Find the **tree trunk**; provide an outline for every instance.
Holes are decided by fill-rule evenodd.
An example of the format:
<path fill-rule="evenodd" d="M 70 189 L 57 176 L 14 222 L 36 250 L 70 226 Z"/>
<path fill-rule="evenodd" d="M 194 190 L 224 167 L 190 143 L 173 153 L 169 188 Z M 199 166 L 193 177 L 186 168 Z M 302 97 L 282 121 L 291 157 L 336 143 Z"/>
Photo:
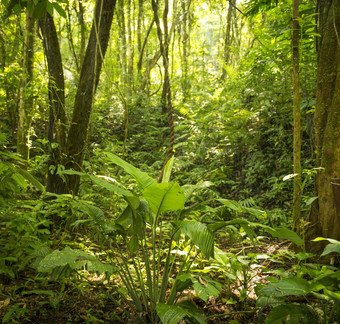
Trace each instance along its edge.
<path fill-rule="evenodd" d="M 53 19 L 51 15 L 47 13 L 44 17 L 39 20 L 39 25 L 42 32 L 44 48 L 48 66 L 49 78 L 48 90 L 49 88 L 49 102 L 50 108 L 48 138 L 51 148 L 51 155 L 48 164 L 48 168 L 47 191 L 57 193 L 64 193 L 63 182 L 57 173 L 58 167 L 63 164 L 62 158 L 65 151 L 66 135 L 65 95 L 64 88 L 64 79 L 62 61 L 57 33 Z"/>
<path fill-rule="evenodd" d="M 121 38 L 121 45 L 120 58 L 122 71 L 121 74 L 121 81 L 124 87 L 124 92 L 126 89 L 128 81 L 127 66 L 127 49 L 126 30 L 125 19 L 124 4 L 124 0 L 118 0 L 117 21 L 118 21 L 120 40 Z"/>
<path fill-rule="evenodd" d="M 231 3 L 232 0 L 229 0 L 228 5 L 227 24 L 225 36 L 224 47 L 224 61 L 225 65 L 231 64 L 230 63 L 230 56 L 231 58 L 230 51 L 230 47 L 232 43 L 232 27 L 233 11 L 235 10 Z M 224 66 L 223 69 L 222 78 L 226 78 L 227 72 Z"/>
<path fill-rule="evenodd" d="M 35 21 L 31 13 L 26 9 L 26 23 L 24 35 L 23 60 L 23 74 L 21 82 L 19 98 L 18 113 L 17 143 L 17 151 L 21 156 L 24 160 L 28 160 L 29 156 L 29 147 L 28 149 L 30 117 L 30 113 L 33 109 L 33 98 L 30 90 L 32 85 L 33 77 L 33 70 L 34 48 L 34 31 Z"/>
<path fill-rule="evenodd" d="M 72 119 L 66 145 L 67 160 L 64 166 L 69 169 L 80 170 L 82 165 L 87 138 L 88 130 L 95 92 L 98 84 L 101 68 L 105 54 L 107 48 L 116 0 L 97 0 L 93 23 L 88 44 L 81 71 L 79 83 L 76 95 Z M 77 194 L 79 186 L 79 176 L 68 176 L 67 191 L 73 194 Z"/>
<path fill-rule="evenodd" d="M 173 115 L 171 88 L 169 72 L 169 52 L 168 54 L 169 44 L 168 19 L 169 5 L 168 0 L 165 0 L 163 15 L 164 41 L 158 14 L 158 1 L 152 0 L 152 6 L 154 13 L 154 18 L 156 23 L 157 29 L 157 33 L 160 45 L 160 51 L 163 59 L 164 75 L 164 79 L 162 97 L 162 103 L 163 112 L 166 113 L 169 127 L 170 131 L 170 138 L 166 156 L 165 159 L 160 176 L 158 181 L 161 181 L 163 173 L 163 170 L 168 160 L 172 157 L 173 153 L 173 148 L 175 140 L 175 131 Z"/>
<path fill-rule="evenodd" d="M 332 179 L 340 177 L 340 94 L 340 40 L 339 36 L 340 28 L 340 2 L 329 0 L 319 0 L 319 32 L 321 36 L 319 45 L 316 102 L 316 107 L 314 119 L 315 123 L 317 154 L 317 167 L 320 168 L 316 176 L 316 188 L 318 199 L 313 206 L 310 218 L 311 226 L 306 235 L 309 250 L 319 252 L 318 244 L 309 243 L 309 240 L 319 236 L 340 240 L 340 211 L 336 209 L 336 201 L 339 201 L 340 197 L 335 195 L 332 188 Z"/>
<path fill-rule="evenodd" d="M 79 56 L 80 66 L 82 66 L 84 58 L 85 50 L 86 31 L 86 27 L 84 19 L 84 9 L 83 7 L 82 2 L 79 1 L 79 8 L 78 21 L 80 25 L 80 51 Z"/>
<path fill-rule="evenodd" d="M 296 175 L 294 178 L 293 209 L 293 229 L 299 234 L 301 234 L 301 194 L 302 196 L 301 187 L 301 128 L 300 105 L 300 82 L 299 59 L 299 37 L 300 33 L 299 18 L 299 0 L 293 0 L 293 24 L 292 47 L 293 69 L 293 114 L 294 118 L 293 137 L 293 170 Z"/>

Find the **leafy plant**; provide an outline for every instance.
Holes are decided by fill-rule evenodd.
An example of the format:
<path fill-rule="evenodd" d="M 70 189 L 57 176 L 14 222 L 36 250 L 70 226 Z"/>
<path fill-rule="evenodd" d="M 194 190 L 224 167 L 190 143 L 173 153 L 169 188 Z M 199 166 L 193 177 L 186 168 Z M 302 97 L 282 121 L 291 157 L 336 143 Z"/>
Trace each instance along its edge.
<path fill-rule="evenodd" d="M 270 282 L 266 287 L 258 288 L 257 292 L 259 297 L 257 303 L 258 307 L 272 306 L 273 308 L 266 319 L 265 323 L 280 323 L 284 322 L 295 323 L 333 323 L 334 315 L 338 320 L 340 317 L 340 309 L 339 305 L 340 297 L 340 271 L 335 268 L 308 263 L 302 266 L 294 267 L 296 274 L 287 273 L 279 280 L 275 278 L 270 278 Z M 333 252 L 339 253 L 339 242 L 335 240 L 322 238 L 316 238 L 315 241 L 326 240 L 331 242 L 325 249 L 322 255 L 326 255 Z M 311 301 L 312 298 L 316 299 L 321 305 L 323 312 L 320 316 L 315 307 L 316 303 Z M 307 305 L 299 302 L 299 298 L 303 298 L 308 303 Z"/>
<path fill-rule="evenodd" d="M 105 238 L 105 244 L 110 246 L 108 255 L 111 265 L 103 264 L 81 251 L 77 251 L 67 248 L 61 251 L 55 251 L 48 255 L 39 263 L 38 270 L 42 272 L 52 272 L 53 278 L 69 273 L 69 270 L 79 270 L 85 266 L 88 271 L 101 273 L 105 272 L 119 276 L 124 285 L 116 290 L 120 297 L 114 302 L 123 309 L 126 304 L 133 310 L 133 316 L 144 322 L 153 322 L 174 323 L 187 316 L 192 322 L 204 323 L 205 321 L 200 311 L 186 302 L 177 301 L 179 296 L 187 287 L 192 286 L 198 296 L 205 301 L 211 296 L 217 296 L 222 286 L 202 274 L 191 275 L 190 270 L 196 257 L 202 252 L 207 259 L 214 257 L 214 234 L 206 224 L 182 218 L 181 212 L 184 208 L 186 197 L 183 190 L 177 182 L 169 182 L 173 160 L 169 161 L 164 171 L 163 182 L 159 183 L 145 173 L 134 167 L 113 154 L 107 153 L 110 161 L 120 166 L 135 179 L 141 194 L 140 196 L 119 186 L 101 178 L 78 173 L 84 177 L 90 177 L 96 184 L 100 184 L 108 190 L 123 196 L 127 204 L 122 213 L 113 223 L 105 219 L 97 207 L 88 205 L 96 213 L 88 213 L 93 219 Z M 75 171 L 64 171 L 70 173 Z"/>

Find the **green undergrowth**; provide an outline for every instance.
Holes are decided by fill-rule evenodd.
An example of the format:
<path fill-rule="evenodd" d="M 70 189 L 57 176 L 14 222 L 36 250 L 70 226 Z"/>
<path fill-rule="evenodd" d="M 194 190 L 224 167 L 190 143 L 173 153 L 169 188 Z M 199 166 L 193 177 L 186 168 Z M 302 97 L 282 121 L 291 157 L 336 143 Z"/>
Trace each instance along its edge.
<path fill-rule="evenodd" d="M 207 181 L 181 185 L 170 178 L 175 159 L 169 160 L 160 184 L 151 176 L 111 153 L 107 153 L 107 164 L 120 168 L 118 177 L 113 174 L 92 174 L 66 170 L 62 173 L 81 176 L 83 191 L 92 185 L 92 191 L 78 197 L 45 193 L 35 178 L 26 175 L 19 166 L 11 166 L 3 160 L 2 172 L 6 175 L 2 190 L 12 185 L 16 193 L 11 200 L 4 201 L 1 217 L 1 225 L 0 282 L 1 288 L 0 311 L 3 323 L 17 323 L 46 320 L 52 314 L 62 322 L 110 323 L 134 321 L 145 323 L 177 324 L 183 321 L 193 323 L 216 323 L 230 321 L 238 323 L 333 323 L 339 316 L 339 288 L 340 276 L 337 268 L 310 262 L 312 255 L 304 252 L 295 252 L 286 248 L 289 243 L 303 251 L 304 241 L 286 226 L 275 226 L 269 220 L 268 212 L 256 206 L 253 200 L 236 201 L 219 197 L 213 190 L 213 183 Z M 323 255 L 339 254 L 339 241 L 319 238 L 316 240 L 329 240 Z M 29 199 L 34 192 L 41 195 L 38 199 Z M 74 305 L 75 312 L 70 311 L 70 303 Z"/>

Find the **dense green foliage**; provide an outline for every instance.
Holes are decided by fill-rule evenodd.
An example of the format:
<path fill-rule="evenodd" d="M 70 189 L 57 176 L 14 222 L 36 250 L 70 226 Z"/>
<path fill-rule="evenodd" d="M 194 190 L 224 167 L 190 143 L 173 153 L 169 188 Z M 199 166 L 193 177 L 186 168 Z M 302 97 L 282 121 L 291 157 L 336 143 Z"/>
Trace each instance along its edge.
<path fill-rule="evenodd" d="M 162 89 L 165 66 L 159 53 L 159 41 L 151 1 L 117 1 L 108 47 L 92 109 L 84 159 L 78 170 L 67 169 L 61 161 L 52 159 L 62 142 L 49 142 L 52 122 L 50 76 L 39 28 L 34 50 L 34 78 L 24 90 L 24 98 L 33 98 L 33 110 L 26 112 L 29 159 L 24 161 L 16 152 L 19 104 L 23 70 L 25 10 L 31 11 L 37 21 L 49 13 L 53 16 L 60 44 L 65 82 L 65 128 L 69 127 L 95 4 L 91 1 L 2 1 L 0 10 L 0 315 L 3 323 L 45 322 L 53 313 L 58 322 L 87 323 L 125 323 L 130 320 L 146 323 L 257 323 L 332 323 L 340 318 L 340 271 L 332 264 L 314 263 L 313 255 L 304 251 L 304 240 L 290 229 L 293 198 L 292 150 L 291 5 L 288 1 L 201 1 L 179 0 L 170 2 L 168 46 L 171 99 L 164 99 Z M 306 223 L 314 197 L 315 151 L 313 118 L 316 86 L 315 9 L 313 0 L 300 3 L 300 43 L 302 139 L 302 224 Z M 70 176 L 81 177 L 78 195 L 46 192 L 45 187 L 51 174 L 66 182 Z M 339 241 L 317 237 L 316 241 L 329 242 L 322 254 L 334 262 L 334 255 L 340 254 Z M 162 170 L 172 132 L 169 114 L 174 120 L 175 142 L 172 155 Z M 168 1 L 158 1 L 161 12 Z"/>

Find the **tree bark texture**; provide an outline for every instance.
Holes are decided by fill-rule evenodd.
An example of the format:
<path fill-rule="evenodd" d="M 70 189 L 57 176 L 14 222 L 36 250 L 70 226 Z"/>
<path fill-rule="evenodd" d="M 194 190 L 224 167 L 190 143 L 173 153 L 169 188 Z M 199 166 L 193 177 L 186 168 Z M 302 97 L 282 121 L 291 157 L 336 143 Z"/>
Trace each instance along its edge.
<path fill-rule="evenodd" d="M 32 115 L 33 105 L 33 98 L 30 89 L 33 79 L 33 69 L 34 47 L 34 34 L 35 20 L 30 12 L 26 9 L 26 24 L 24 34 L 23 59 L 22 74 L 23 74 L 21 82 L 19 98 L 18 113 L 17 143 L 17 151 L 23 159 L 28 160 L 29 156 L 29 151 L 28 144 L 29 136 L 30 116 Z"/>
<path fill-rule="evenodd" d="M 57 32 L 55 26 L 53 18 L 48 12 L 44 17 L 39 20 L 39 25 L 42 33 L 44 49 L 48 66 L 49 78 L 49 82 L 48 86 L 49 90 L 49 104 L 50 104 L 48 137 L 51 147 L 51 154 L 48 167 L 47 191 L 57 193 L 64 193 L 62 179 L 57 175 L 56 171 L 59 165 L 63 164 L 63 155 L 65 151 L 66 137 L 66 126 L 64 80 L 63 68 Z"/>
<path fill-rule="evenodd" d="M 300 102 L 300 82 L 299 59 L 299 39 L 300 35 L 299 14 L 299 0 L 293 0 L 293 24 L 292 47 L 293 73 L 293 118 L 294 122 L 293 131 L 293 170 L 296 175 L 294 178 L 293 207 L 293 229 L 299 234 L 301 234 L 301 194 L 302 196 L 301 187 L 301 125 Z"/>
<path fill-rule="evenodd" d="M 310 217 L 311 227 L 306 236 L 307 240 L 320 236 L 340 240 L 340 211 L 336 209 L 336 202 L 340 197 L 335 197 L 331 183 L 333 178 L 340 178 L 340 70 L 340 2 L 329 0 L 319 0 L 319 32 L 321 36 L 319 45 L 316 102 L 316 107 L 314 120 L 315 124 L 317 153 L 317 167 L 320 167 L 316 176 L 316 188 L 318 199 L 314 205 Z M 316 250 L 312 244 L 308 250 Z"/>
<path fill-rule="evenodd" d="M 109 39 L 114 10 L 116 4 L 116 0 L 98 0 L 96 6 L 93 23 L 88 44 L 81 71 L 79 83 L 76 95 L 71 124 L 67 139 L 66 148 L 67 160 L 65 167 L 69 169 L 80 170 L 82 165 L 87 138 L 90 119 L 95 92 L 99 81 L 100 72 L 107 47 Z M 68 186 L 67 191 L 77 195 L 79 184 L 79 177 L 71 175 L 68 179 Z"/>
<path fill-rule="evenodd" d="M 160 45 L 160 51 L 163 59 L 164 75 L 164 79 L 162 97 L 162 103 L 163 112 L 166 113 L 169 127 L 170 131 L 170 138 L 166 156 L 158 181 L 160 182 L 162 178 L 164 168 L 168 160 L 172 157 L 173 153 L 173 149 L 175 141 L 175 131 L 173 113 L 172 100 L 170 79 L 169 72 L 169 40 L 168 23 L 168 19 L 169 5 L 168 0 L 165 0 L 163 15 L 163 20 L 164 36 L 162 33 L 161 26 L 158 14 L 158 1 L 152 0 L 152 5 L 154 13 L 154 18 L 156 23 L 157 29 L 157 33 Z"/>

